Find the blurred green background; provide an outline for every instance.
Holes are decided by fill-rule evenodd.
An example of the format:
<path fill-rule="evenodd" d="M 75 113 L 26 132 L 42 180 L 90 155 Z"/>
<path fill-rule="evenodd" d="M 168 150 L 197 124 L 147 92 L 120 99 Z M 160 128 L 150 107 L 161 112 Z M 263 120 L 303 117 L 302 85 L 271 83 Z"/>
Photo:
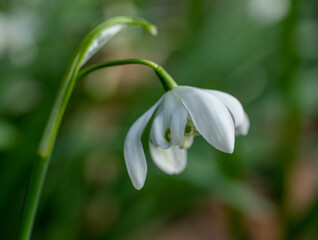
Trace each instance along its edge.
<path fill-rule="evenodd" d="M 123 144 L 127 131 L 136 119 L 151 106 L 164 92 L 155 74 L 146 67 L 137 65 L 111 68 L 95 72 L 77 84 L 61 126 L 39 206 L 32 238 L 36 240 L 109 239 L 171 240 L 242 239 L 265 240 L 288 239 L 315 240 L 318 235 L 318 38 L 318 0 L 164 0 L 160 1 L 56 0 L 0 0 L 0 239 L 13 239 L 22 205 L 27 181 L 38 143 L 63 74 L 79 42 L 91 28 L 103 20 L 118 15 L 137 16 L 142 17 L 157 25 L 160 34 L 155 38 L 139 28 L 130 28 L 121 32 L 90 60 L 87 65 L 110 60 L 133 57 L 145 58 L 163 65 L 179 84 L 216 89 L 230 93 L 241 101 L 251 120 L 249 136 L 237 138 L 234 155 L 218 152 L 200 137 L 196 137 L 194 144 L 188 151 L 188 166 L 182 174 L 175 176 L 164 175 L 152 162 L 147 147 L 147 131 L 144 135 L 144 145 L 149 167 L 146 183 L 141 192 L 134 189 L 127 174 L 123 156 Z"/>

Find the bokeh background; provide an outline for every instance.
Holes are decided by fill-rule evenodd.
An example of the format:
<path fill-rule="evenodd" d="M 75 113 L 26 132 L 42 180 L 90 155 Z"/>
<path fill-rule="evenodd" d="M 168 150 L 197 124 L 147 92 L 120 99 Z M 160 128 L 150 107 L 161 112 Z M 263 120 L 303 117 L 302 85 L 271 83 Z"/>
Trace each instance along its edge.
<path fill-rule="evenodd" d="M 237 138 L 234 155 L 218 152 L 200 137 L 196 137 L 194 144 L 188 151 L 188 166 L 182 174 L 175 176 L 164 175 L 152 162 L 147 147 L 147 130 L 143 138 L 149 168 L 145 187 L 137 192 L 132 186 L 124 165 L 123 144 L 126 133 L 135 120 L 153 104 L 164 92 L 152 69 L 139 65 L 109 68 L 95 72 L 77 84 L 64 117 L 48 172 L 36 219 L 32 239 L 39 240 L 107 239 L 172 240 L 242 239 L 265 240 L 291 239 L 314 240 L 318 235 L 318 49 L 318 0 L 163 0 L 159 1 L 57 0 L 0 0 L 0 239 L 13 239 L 22 206 L 26 185 L 39 140 L 63 75 L 77 46 L 89 30 L 104 19 L 120 15 L 141 16 L 158 26 L 159 34 L 156 38 L 138 28 L 130 28 L 121 32 L 90 60 L 87 65 L 110 60 L 133 57 L 150 59 L 162 65 L 180 84 L 221 90 L 236 96 L 242 103 L 252 121 L 249 136 Z"/>

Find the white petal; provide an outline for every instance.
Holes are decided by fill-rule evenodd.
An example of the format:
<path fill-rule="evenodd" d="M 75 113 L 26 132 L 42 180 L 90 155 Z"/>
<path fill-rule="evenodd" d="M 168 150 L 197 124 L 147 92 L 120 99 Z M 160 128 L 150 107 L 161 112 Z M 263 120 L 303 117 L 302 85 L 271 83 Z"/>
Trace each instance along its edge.
<path fill-rule="evenodd" d="M 183 143 L 181 147 L 182 148 L 187 149 L 191 147 L 193 143 L 194 137 L 195 136 L 191 135 L 189 136 L 185 136 L 184 139 Z"/>
<path fill-rule="evenodd" d="M 135 122 L 129 130 L 125 140 L 124 149 L 124 156 L 128 172 L 128 173 L 135 188 L 139 190 L 143 187 L 145 180 L 147 172 L 147 165 L 145 156 L 142 144 L 141 139 L 142 134 L 148 122 L 153 114 L 155 110 L 162 100 L 162 98 L 154 105 Z"/>
<path fill-rule="evenodd" d="M 185 107 L 186 107 L 197 130 L 208 142 L 216 148 L 224 152 L 232 153 L 234 149 L 234 139 L 235 135 L 234 128 L 234 124 L 231 116 L 228 110 L 224 104 L 216 97 L 202 90 L 196 88 L 181 86 L 178 87 L 171 90 L 180 96 L 183 103 Z"/>
<path fill-rule="evenodd" d="M 167 114 L 165 113 L 165 109 L 162 102 L 154 118 L 152 125 L 150 134 L 152 142 L 156 145 L 166 149 L 170 147 L 171 146 L 171 142 L 168 142 L 166 138 L 166 132 L 169 127 L 169 122 L 167 118 Z M 164 99 L 163 102 L 165 101 Z"/>
<path fill-rule="evenodd" d="M 236 98 L 231 95 L 227 93 L 215 90 L 205 90 L 208 92 L 212 94 L 218 98 L 229 110 L 234 120 L 235 126 L 236 127 L 244 123 L 244 112 L 243 108 L 241 104 Z"/>
<path fill-rule="evenodd" d="M 173 112 L 171 117 L 170 128 L 171 132 L 171 136 L 172 140 L 175 145 L 180 146 L 182 145 L 184 141 L 184 137 L 185 127 L 187 123 L 187 117 L 188 113 L 184 106 L 183 106 L 180 101 L 179 105 Z"/>
<path fill-rule="evenodd" d="M 180 148 L 177 146 L 173 145 L 168 149 L 164 149 L 158 146 L 156 146 L 149 141 L 149 147 L 152 158 L 156 165 L 163 171 L 168 174 L 178 174 L 182 172 L 185 168 L 187 163 L 187 150 L 185 149 Z"/>
<path fill-rule="evenodd" d="M 250 125 L 249 117 L 247 115 L 245 111 L 244 114 L 244 120 L 242 124 L 237 127 L 236 126 L 235 132 L 237 136 L 240 135 L 245 135 L 243 136 L 247 135 Z"/>
<path fill-rule="evenodd" d="M 166 149 L 170 147 L 173 142 L 177 145 L 181 145 L 183 142 L 184 131 L 187 120 L 187 111 L 182 104 L 178 98 L 169 90 L 164 96 L 164 98 L 157 112 L 152 125 L 151 132 L 151 139 L 154 144 L 163 148 Z M 170 133 L 166 132 L 170 130 Z M 170 140 L 166 138 L 171 138 Z M 169 136 L 166 135 L 169 133 Z"/>

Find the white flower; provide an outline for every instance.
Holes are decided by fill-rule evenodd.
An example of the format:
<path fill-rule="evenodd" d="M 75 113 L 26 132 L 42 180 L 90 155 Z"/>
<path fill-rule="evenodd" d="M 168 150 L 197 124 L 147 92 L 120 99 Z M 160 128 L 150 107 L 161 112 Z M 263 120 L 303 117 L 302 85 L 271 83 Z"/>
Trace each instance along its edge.
<path fill-rule="evenodd" d="M 124 155 L 129 175 L 135 188 L 140 190 L 143 186 L 145 181 L 147 170 L 147 164 L 141 140 L 141 137 L 146 126 L 157 108 L 158 109 L 154 117 L 151 129 L 149 141 L 149 146 L 151 155 L 155 163 L 160 169 L 168 174 L 177 174 L 181 172 L 185 169 L 187 161 L 187 150 L 192 144 L 194 135 L 201 135 L 206 141 L 219 150 L 228 153 L 233 153 L 234 147 L 235 135 L 246 135 L 249 128 L 249 120 L 240 103 L 236 98 L 224 92 L 213 90 L 208 90 L 185 86 L 179 86 L 166 92 L 156 104 L 154 105 L 135 122 L 130 129 L 126 137 L 124 147 Z"/>

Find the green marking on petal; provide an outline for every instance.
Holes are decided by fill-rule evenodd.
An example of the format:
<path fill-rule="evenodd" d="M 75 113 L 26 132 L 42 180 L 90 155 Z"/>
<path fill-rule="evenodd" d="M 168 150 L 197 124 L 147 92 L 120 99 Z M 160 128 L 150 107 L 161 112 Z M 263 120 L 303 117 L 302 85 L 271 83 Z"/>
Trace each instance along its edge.
<path fill-rule="evenodd" d="M 185 135 L 190 135 L 192 133 L 193 129 L 191 126 L 187 125 L 186 124 L 185 131 Z"/>
<path fill-rule="evenodd" d="M 171 142 L 171 133 L 170 128 L 167 128 L 164 135 L 165 140 L 169 143 Z"/>
<path fill-rule="evenodd" d="M 161 148 L 160 148 L 163 153 L 164 160 L 168 163 L 170 164 L 170 161 L 167 153 L 166 150 L 165 150 Z"/>

